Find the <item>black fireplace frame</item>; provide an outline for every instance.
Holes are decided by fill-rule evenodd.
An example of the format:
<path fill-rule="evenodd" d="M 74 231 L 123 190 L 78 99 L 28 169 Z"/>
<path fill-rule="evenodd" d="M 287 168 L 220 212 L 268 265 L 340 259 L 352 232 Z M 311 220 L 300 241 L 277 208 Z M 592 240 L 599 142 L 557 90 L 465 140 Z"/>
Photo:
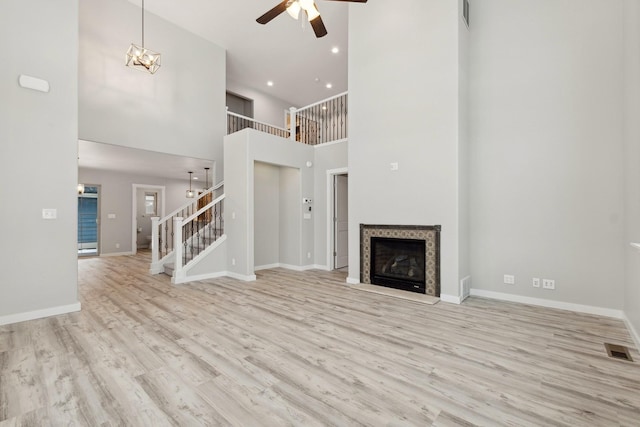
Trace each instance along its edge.
<path fill-rule="evenodd" d="M 370 270 L 365 273 L 364 258 L 364 239 L 365 229 L 370 230 L 379 230 L 383 232 L 387 231 L 395 236 L 395 231 L 399 234 L 405 234 L 402 232 L 421 231 L 434 231 L 435 257 L 435 296 L 439 298 L 441 290 L 441 266 L 440 241 L 441 225 L 432 225 L 428 226 L 422 225 L 382 225 L 360 224 L 360 283 L 370 283 L 370 277 L 365 278 L 365 274 L 371 274 Z M 403 239 L 407 237 L 399 235 L 396 237 Z M 369 241 L 366 246 L 371 247 L 371 243 Z"/>

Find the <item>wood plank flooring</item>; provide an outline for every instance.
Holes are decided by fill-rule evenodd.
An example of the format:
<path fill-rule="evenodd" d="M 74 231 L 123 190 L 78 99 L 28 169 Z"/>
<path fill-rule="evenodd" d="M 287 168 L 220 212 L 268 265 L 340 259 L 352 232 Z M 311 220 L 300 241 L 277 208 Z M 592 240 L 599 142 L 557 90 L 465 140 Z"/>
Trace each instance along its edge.
<path fill-rule="evenodd" d="M 343 272 L 293 272 L 280 269 L 260 271 L 256 282 L 248 283 L 226 278 L 173 286 L 166 275 L 149 276 L 146 256 L 79 259 L 82 312 L 0 327 L 0 426 L 189 426 L 212 425 L 253 426 L 473 426 L 640 426 L 640 364 L 607 358 L 603 342 L 634 346 L 621 320 L 529 306 L 474 298 L 459 306 L 442 303 L 427 305 L 349 289 Z M 631 356 L 640 362 L 640 355 L 634 347 Z"/>

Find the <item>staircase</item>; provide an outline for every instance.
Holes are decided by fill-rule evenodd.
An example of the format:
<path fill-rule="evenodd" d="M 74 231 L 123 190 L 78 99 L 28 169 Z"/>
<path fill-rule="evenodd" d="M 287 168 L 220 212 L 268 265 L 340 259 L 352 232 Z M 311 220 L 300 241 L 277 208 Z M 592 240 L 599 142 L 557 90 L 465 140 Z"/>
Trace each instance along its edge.
<path fill-rule="evenodd" d="M 226 196 L 222 193 L 223 182 L 202 193 L 196 198 L 163 218 L 156 217 L 152 218 L 152 259 L 150 273 L 155 274 L 164 273 L 172 277 L 172 283 L 183 282 L 188 271 L 215 248 L 218 242 L 224 241 L 223 212 L 223 203 Z"/>

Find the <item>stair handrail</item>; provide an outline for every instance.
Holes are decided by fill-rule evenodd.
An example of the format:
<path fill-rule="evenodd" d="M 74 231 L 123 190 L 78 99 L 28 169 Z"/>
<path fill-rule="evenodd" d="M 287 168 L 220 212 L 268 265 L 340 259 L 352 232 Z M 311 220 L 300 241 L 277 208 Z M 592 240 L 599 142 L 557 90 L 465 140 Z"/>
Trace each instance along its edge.
<path fill-rule="evenodd" d="M 225 198 L 225 194 L 223 194 L 209 203 L 187 218 L 178 217 L 174 218 L 174 228 L 175 232 L 173 252 L 175 256 L 174 261 L 174 277 L 184 277 L 184 272 L 195 259 L 200 254 L 207 248 L 223 237 L 223 206 L 222 202 Z M 204 215 L 205 219 L 204 224 L 200 223 L 194 224 L 197 218 Z M 199 246 L 198 242 L 202 237 L 201 242 L 205 244 L 204 248 Z M 212 214 L 207 217 L 206 212 L 212 210 Z M 191 259 L 188 258 L 188 253 L 191 253 Z"/>
<path fill-rule="evenodd" d="M 197 198 L 193 199 L 162 218 L 158 217 L 152 217 L 152 235 L 151 248 L 152 252 L 150 273 L 155 274 L 162 272 L 164 262 L 170 262 L 170 259 L 175 255 L 174 251 L 176 238 L 173 218 L 179 217 L 182 218 L 186 212 L 184 211 L 191 207 L 191 212 L 197 208 L 198 201 L 224 186 L 224 181 L 221 182 L 199 194 Z M 168 224 L 169 220 L 172 223 Z"/>
<path fill-rule="evenodd" d="M 196 204 L 199 199 L 219 189 L 224 185 L 224 181 L 221 181 L 220 183 L 213 187 L 199 194 L 198 197 L 193 199 L 193 200 L 178 208 L 158 221 L 159 224 L 165 222 L 169 219 L 177 214 L 189 206 L 189 205 Z"/>
<path fill-rule="evenodd" d="M 223 194 L 217 198 L 187 218 L 182 220 L 182 222 L 183 226 L 188 223 L 190 222 L 197 217 L 201 215 L 216 204 L 225 199 L 225 194 Z"/>

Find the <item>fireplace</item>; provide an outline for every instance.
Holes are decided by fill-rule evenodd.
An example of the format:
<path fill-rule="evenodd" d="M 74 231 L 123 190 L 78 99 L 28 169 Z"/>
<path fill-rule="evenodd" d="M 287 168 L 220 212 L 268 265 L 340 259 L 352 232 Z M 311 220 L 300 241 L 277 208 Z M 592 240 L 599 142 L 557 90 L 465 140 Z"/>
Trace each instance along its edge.
<path fill-rule="evenodd" d="M 361 224 L 360 228 L 361 264 L 361 283 L 378 285 L 440 297 L 440 257 L 439 253 L 440 239 L 440 226 L 417 226 L 371 225 Z"/>
<path fill-rule="evenodd" d="M 426 248 L 424 240 L 371 237 L 371 283 L 419 293 L 425 293 L 425 264 Z"/>

